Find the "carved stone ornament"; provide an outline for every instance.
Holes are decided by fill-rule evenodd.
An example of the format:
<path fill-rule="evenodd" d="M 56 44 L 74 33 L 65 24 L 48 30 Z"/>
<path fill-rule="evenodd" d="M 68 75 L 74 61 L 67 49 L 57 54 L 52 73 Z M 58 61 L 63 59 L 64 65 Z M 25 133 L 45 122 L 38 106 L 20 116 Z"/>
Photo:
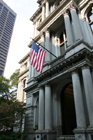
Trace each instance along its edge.
<path fill-rule="evenodd" d="M 69 16 L 68 12 L 67 11 L 67 10 L 63 13 L 64 17 L 64 18 Z"/>
<path fill-rule="evenodd" d="M 72 3 L 70 6 L 70 12 L 72 10 L 76 10 L 76 6 Z"/>

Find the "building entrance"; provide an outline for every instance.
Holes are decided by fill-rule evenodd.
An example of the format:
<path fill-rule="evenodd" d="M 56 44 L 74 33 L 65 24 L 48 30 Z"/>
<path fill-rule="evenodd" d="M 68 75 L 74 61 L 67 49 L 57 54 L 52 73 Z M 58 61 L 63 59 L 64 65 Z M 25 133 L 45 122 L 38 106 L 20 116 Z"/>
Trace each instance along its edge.
<path fill-rule="evenodd" d="M 66 86 L 62 92 L 61 97 L 61 104 L 62 118 L 62 134 L 65 135 L 72 135 L 73 133 L 74 128 L 76 128 L 76 121 L 75 108 L 74 103 L 73 90 L 73 86 L 74 85 L 70 84 Z"/>

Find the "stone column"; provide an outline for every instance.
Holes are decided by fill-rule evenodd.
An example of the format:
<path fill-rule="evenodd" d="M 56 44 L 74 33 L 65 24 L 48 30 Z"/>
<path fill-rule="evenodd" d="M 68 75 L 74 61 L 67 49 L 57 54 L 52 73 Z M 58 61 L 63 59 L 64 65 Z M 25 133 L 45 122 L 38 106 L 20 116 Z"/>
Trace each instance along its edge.
<path fill-rule="evenodd" d="M 79 20 L 77 15 L 76 10 L 74 6 L 71 6 L 71 12 L 72 22 L 74 30 L 75 36 L 75 41 L 83 39 L 82 33 L 81 32 Z"/>
<path fill-rule="evenodd" d="M 77 128 L 81 127 L 85 128 L 83 127 L 86 127 L 86 123 L 85 114 L 83 100 L 81 88 L 80 79 L 77 71 L 73 71 L 72 74 L 73 89 L 74 93 L 74 100 L 75 106 L 76 116 Z"/>
<path fill-rule="evenodd" d="M 35 22 L 33 24 L 34 28 L 33 35 L 33 39 L 35 36 Z"/>
<path fill-rule="evenodd" d="M 44 41 L 45 43 L 44 36 L 44 32 L 41 36 L 41 48 L 43 46 L 44 47 L 45 46 L 44 43 L 45 45 Z"/>
<path fill-rule="evenodd" d="M 39 128 L 40 130 L 44 129 L 45 125 L 44 120 L 45 122 L 45 114 L 44 110 L 45 106 L 45 102 L 44 98 L 45 98 L 44 94 L 44 90 L 42 86 L 39 91 Z"/>
<path fill-rule="evenodd" d="M 60 47 L 60 37 L 58 37 L 58 56 L 62 55 L 61 54 Z"/>
<path fill-rule="evenodd" d="M 29 80 L 31 77 L 31 64 L 29 67 Z"/>
<path fill-rule="evenodd" d="M 50 16 L 49 15 L 49 4 L 48 0 L 46 0 L 46 17 Z"/>
<path fill-rule="evenodd" d="M 86 41 L 90 44 L 91 44 L 91 40 L 87 26 L 87 23 L 85 17 L 83 21 L 84 31 L 86 39 L 85 41 Z"/>
<path fill-rule="evenodd" d="M 54 55 L 55 54 L 55 50 L 54 41 L 54 34 L 52 32 L 51 39 L 51 51 Z M 56 59 L 55 58 L 52 54 L 50 59 L 52 60 Z"/>
<path fill-rule="evenodd" d="M 90 44 L 93 44 L 93 35 L 91 29 L 89 25 L 89 23 L 90 22 L 86 21 L 86 25 L 88 30 L 88 34 L 90 38 L 91 42 L 90 40 Z"/>
<path fill-rule="evenodd" d="M 73 42 L 73 37 L 71 27 L 70 18 L 67 12 L 65 12 L 64 15 L 65 26 L 67 39 L 68 46 L 72 45 L 74 41 Z"/>
<path fill-rule="evenodd" d="M 31 66 L 32 68 L 30 69 L 32 69 L 31 73 L 31 77 L 34 77 L 35 75 L 35 70 L 33 66 Z"/>
<path fill-rule="evenodd" d="M 45 42 L 45 48 L 47 48 L 50 52 L 50 30 L 48 28 L 45 34 L 46 39 Z M 45 61 L 48 62 L 50 62 L 50 54 L 47 50 L 46 52 Z"/>
<path fill-rule="evenodd" d="M 43 2 L 42 9 L 42 21 L 44 21 L 45 17 L 45 4 Z"/>
<path fill-rule="evenodd" d="M 90 126 L 93 126 L 93 89 L 92 76 L 90 72 L 90 70 L 89 66 L 84 66 L 82 67 L 82 71 L 84 86 L 86 99 L 88 111 L 89 116 Z"/>
<path fill-rule="evenodd" d="M 55 40 L 55 53 L 58 58 L 58 39 L 56 35 Z"/>
<path fill-rule="evenodd" d="M 45 86 L 45 129 L 51 129 L 52 127 L 52 113 L 51 110 L 52 112 L 51 104 L 52 100 L 51 99 L 51 88 L 49 84 L 48 84 L 46 85 Z"/>

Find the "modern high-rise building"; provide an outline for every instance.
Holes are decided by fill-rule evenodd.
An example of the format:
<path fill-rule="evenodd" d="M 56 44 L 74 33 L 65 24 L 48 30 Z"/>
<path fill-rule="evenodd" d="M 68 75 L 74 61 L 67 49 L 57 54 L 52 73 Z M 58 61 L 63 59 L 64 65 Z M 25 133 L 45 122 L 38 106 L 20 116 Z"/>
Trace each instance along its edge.
<path fill-rule="evenodd" d="M 7 56 L 8 52 L 11 39 L 12 34 L 15 21 L 16 17 L 16 13 L 2 0 L 0 0 L 0 76 L 3 75 L 5 67 Z"/>

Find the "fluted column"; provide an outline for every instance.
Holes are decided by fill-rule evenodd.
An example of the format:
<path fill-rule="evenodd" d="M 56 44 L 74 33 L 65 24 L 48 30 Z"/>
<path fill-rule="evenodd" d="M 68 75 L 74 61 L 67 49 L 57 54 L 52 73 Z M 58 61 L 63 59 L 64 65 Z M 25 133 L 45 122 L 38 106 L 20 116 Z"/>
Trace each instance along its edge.
<path fill-rule="evenodd" d="M 45 43 L 46 41 L 45 45 L 45 49 L 46 47 L 50 52 L 50 31 L 51 30 L 47 29 L 45 35 L 46 39 Z M 50 61 L 50 54 L 47 50 L 46 52 L 45 61 L 48 62 Z"/>
<path fill-rule="evenodd" d="M 55 53 L 58 58 L 58 39 L 59 38 L 55 37 Z"/>
<path fill-rule="evenodd" d="M 49 4 L 48 0 L 46 0 L 46 17 L 50 16 L 49 15 Z"/>
<path fill-rule="evenodd" d="M 68 47 L 69 46 L 73 44 L 73 37 L 71 27 L 70 18 L 67 12 L 65 12 L 64 15 L 65 26 L 67 38 Z"/>
<path fill-rule="evenodd" d="M 31 76 L 32 77 L 36 76 L 35 75 L 35 70 L 33 66 L 30 67 L 32 67 Z"/>
<path fill-rule="evenodd" d="M 55 50 L 54 41 L 54 34 L 52 32 L 51 39 L 51 51 L 54 55 L 55 54 Z M 51 60 L 55 59 L 55 58 L 52 54 L 51 56 Z"/>
<path fill-rule="evenodd" d="M 45 111 L 44 113 L 45 103 L 44 105 L 45 102 L 44 97 L 45 99 L 44 90 L 42 86 L 39 91 L 39 128 L 40 130 L 44 129 L 45 125 L 44 120 L 45 122 Z"/>
<path fill-rule="evenodd" d="M 86 40 L 84 41 L 86 41 L 90 44 L 91 44 L 91 40 L 89 32 L 87 27 L 87 23 L 85 18 L 84 17 L 83 23 L 84 27 L 84 31 L 86 38 Z"/>
<path fill-rule="evenodd" d="M 44 35 L 44 32 L 41 36 L 41 48 L 43 46 L 44 48 L 45 44 Z"/>
<path fill-rule="evenodd" d="M 91 29 L 89 25 L 89 23 L 90 22 L 86 21 L 86 25 L 88 30 L 88 34 L 90 38 L 90 44 L 93 44 L 93 35 Z"/>
<path fill-rule="evenodd" d="M 82 66 L 82 70 L 83 80 L 84 86 L 86 99 L 88 111 L 89 116 L 90 126 L 93 126 L 93 89 L 92 76 L 90 72 L 90 70 L 89 66 L 84 66 L 83 68 Z"/>
<path fill-rule="evenodd" d="M 33 39 L 35 36 L 35 22 L 33 24 L 34 28 L 33 35 Z"/>
<path fill-rule="evenodd" d="M 31 64 L 29 67 L 29 80 L 31 77 Z"/>
<path fill-rule="evenodd" d="M 42 21 L 44 21 L 45 17 L 45 4 L 43 2 L 42 9 Z"/>
<path fill-rule="evenodd" d="M 61 54 L 60 47 L 60 37 L 58 37 L 58 56 L 62 55 Z"/>
<path fill-rule="evenodd" d="M 81 32 L 80 25 L 77 13 L 76 14 L 76 10 L 74 6 L 71 6 L 71 14 L 73 26 L 75 35 L 75 41 L 82 39 L 83 39 L 82 33 Z"/>
<path fill-rule="evenodd" d="M 45 129 L 51 129 L 52 127 L 52 113 L 51 110 L 52 112 L 51 105 L 51 101 L 52 103 L 51 96 L 51 88 L 49 84 L 45 85 Z"/>
<path fill-rule="evenodd" d="M 76 115 L 77 128 L 80 127 L 84 127 L 82 128 L 86 127 L 86 123 L 85 114 L 83 100 L 81 88 L 80 79 L 77 71 L 73 71 L 75 72 L 72 72 L 72 80 L 73 84 L 74 98 L 75 107 Z"/>

